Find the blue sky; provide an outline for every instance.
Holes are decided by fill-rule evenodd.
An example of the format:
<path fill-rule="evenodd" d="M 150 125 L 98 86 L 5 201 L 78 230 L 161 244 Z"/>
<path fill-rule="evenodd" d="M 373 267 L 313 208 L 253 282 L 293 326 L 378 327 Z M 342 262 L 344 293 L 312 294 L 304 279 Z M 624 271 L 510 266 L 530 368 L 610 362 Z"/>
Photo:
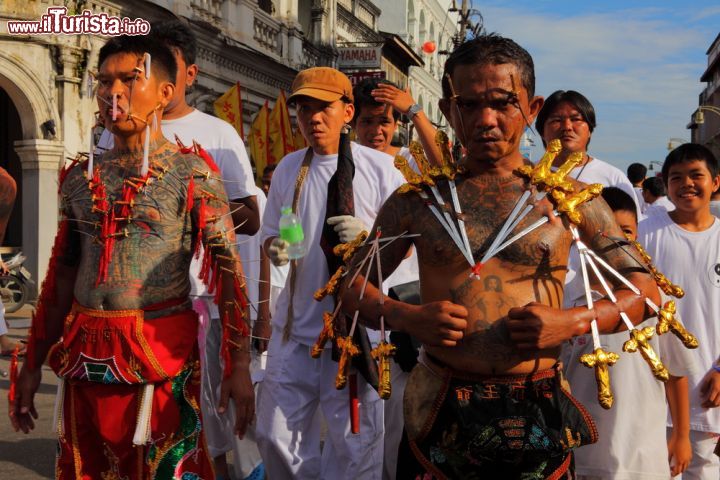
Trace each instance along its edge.
<path fill-rule="evenodd" d="M 486 29 L 512 38 L 529 51 L 534 58 L 537 78 L 536 94 L 546 96 L 558 89 L 575 89 L 589 98 L 596 110 L 598 124 L 589 147 L 590 154 L 625 170 L 630 163 L 637 162 L 647 164 L 652 160 L 662 162 L 667 153 L 668 140 L 674 137 L 690 141 L 690 131 L 685 128 L 698 102 L 698 95 L 706 85 L 698 80 L 707 66 L 707 50 L 720 31 L 720 6 L 717 1 L 643 1 L 625 2 L 615 1 L 591 2 L 536 0 L 532 1 L 476 1 L 473 6 L 481 11 Z M 533 158 L 539 158 L 541 147 L 535 147 Z"/>

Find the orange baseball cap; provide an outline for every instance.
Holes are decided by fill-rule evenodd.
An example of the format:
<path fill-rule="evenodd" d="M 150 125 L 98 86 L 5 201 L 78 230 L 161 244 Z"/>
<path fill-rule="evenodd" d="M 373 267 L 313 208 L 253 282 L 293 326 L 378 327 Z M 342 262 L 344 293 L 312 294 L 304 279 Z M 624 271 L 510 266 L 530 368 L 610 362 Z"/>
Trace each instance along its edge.
<path fill-rule="evenodd" d="M 313 67 L 299 72 L 295 78 L 291 88 L 292 92 L 287 101 L 291 102 L 302 96 L 306 96 L 328 102 L 333 102 L 344 97 L 353 102 L 352 86 L 348 77 L 343 73 L 333 68 L 327 67 Z"/>

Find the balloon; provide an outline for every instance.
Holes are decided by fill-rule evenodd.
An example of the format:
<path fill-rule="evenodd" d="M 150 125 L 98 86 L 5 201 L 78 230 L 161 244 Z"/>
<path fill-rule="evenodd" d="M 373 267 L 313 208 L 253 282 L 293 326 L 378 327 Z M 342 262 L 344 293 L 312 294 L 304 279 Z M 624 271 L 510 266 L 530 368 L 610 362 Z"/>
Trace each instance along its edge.
<path fill-rule="evenodd" d="M 422 48 L 423 52 L 427 54 L 430 54 L 436 51 L 436 43 L 433 41 L 427 41 L 423 43 Z"/>

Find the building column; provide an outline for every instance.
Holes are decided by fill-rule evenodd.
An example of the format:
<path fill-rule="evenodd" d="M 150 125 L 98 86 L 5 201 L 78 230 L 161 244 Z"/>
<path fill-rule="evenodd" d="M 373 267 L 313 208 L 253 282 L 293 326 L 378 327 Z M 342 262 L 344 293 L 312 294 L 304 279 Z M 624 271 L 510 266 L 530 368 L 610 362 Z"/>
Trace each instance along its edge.
<path fill-rule="evenodd" d="M 328 40 L 328 34 L 331 30 L 331 26 L 329 25 L 330 5 L 328 4 L 328 0 L 313 0 L 311 10 L 311 32 L 305 32 L 307 38 L 316 45 L 324 45 L 330 43 Z"/>
<path fill-rule="evenodd" d="M 88 110 L 84 109 L 80 99 L 79 90 L 82 79 L 77 76 L 78 63 L 83 55 L 83 50 L 73 46 L 60 46 L 57 58 L 61 68 L 62 74 L 55 77 L 56 91 L 58 96 L 60 120 L 58 126 L 58 138 L 66 139 L 65 145 L 69 151 L 77 151 L 82 144 L 87 149 L 89 138 L 90 125 L 94 123 L 94 119 L 91 114 L 87 116 L 83 114 Z M 80 119 L 87 118 L 85 122 Z"/>
<path fill-rule="evenodd" d="M 228 1 L 223 3 L 222 12 L 232 38 L 239 43 L 254 46 L 255 44 L 254 38 L 255 34 L 254 26 L 255 10 L 257 7 L 257 0 L 239 0 L 237 3 Z"/>
<path fill-rule="evenodd" d="M 293 26 L 298 24 L 298 0 L 279 0 L 278 4 L 278 8 L 276 12 L 276 16 L 281 19 L 286 21 L 289 26 Z"/>
<path fill-rule="evenodd" d="M 58 214 L 58 171 L 64 160 L 64 145 L 61 141 L 37 139 L 15 141 L 14 145 L 21 162 L 23 173 L 22 177 L 23 225 L 23 252 L 27 259 L 25 266 L 29 271 L 39 287 L 44 278 L 57 228 Z"/>
<path fill-rule="evenodd" d="M 288 29 L 287 36 L 287 54 L 286 56 L 289 61 L 289 64 L 294 67 L 302 64 L 303 60 L 303 42 L 304 34 L 300 29 L 298 23 L 296 25 Z"/>

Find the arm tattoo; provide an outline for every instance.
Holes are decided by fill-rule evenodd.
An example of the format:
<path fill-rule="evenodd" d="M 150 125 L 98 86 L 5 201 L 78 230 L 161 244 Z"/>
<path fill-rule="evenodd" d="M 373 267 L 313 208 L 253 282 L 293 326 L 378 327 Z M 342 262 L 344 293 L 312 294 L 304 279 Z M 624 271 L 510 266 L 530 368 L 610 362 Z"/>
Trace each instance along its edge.
<path fill-rule="evenodd" d="M 643 266 L 640 256 L 634 248 L 623 248 L 621 244 L 607 237 L 624 238 L 624 235 L 614 218 L 613 212 L 602 198 L 599 197 L 582 206 L 582 223 L 580 227 L 581 239 L 594 251 L 608 262 L 613 268 L 626 277 L 635 272 L 648 273 Z M 614 277 L 607 275 L 607 279 L 612 281 L 616 288 L 620 286 Z"/>
<path fill-rule="evenodd" d="M 400 194 L 396 192 L 391 195 L 382 207 L 368 236 L 367 244 L 357 251 L 351 260 L 350 276 L 354 274 L 355 270 L 366 256 L 370 248 L 370 243 L 374 238 L 375 232 L 380 228 L 381 238 L 395 236 L 405 233 L 414 233 L 412 199 L 406 194 Z M 383 248 L 380 254 L 381 266 L 383 278 L 387 278 L 394 271 L 404 258 L 412 244 L 412 238 L 400 238 Z M 369 276 L 369 281 L 375 284 L 377 277 L 377 267 L 373 262 Z"/>

